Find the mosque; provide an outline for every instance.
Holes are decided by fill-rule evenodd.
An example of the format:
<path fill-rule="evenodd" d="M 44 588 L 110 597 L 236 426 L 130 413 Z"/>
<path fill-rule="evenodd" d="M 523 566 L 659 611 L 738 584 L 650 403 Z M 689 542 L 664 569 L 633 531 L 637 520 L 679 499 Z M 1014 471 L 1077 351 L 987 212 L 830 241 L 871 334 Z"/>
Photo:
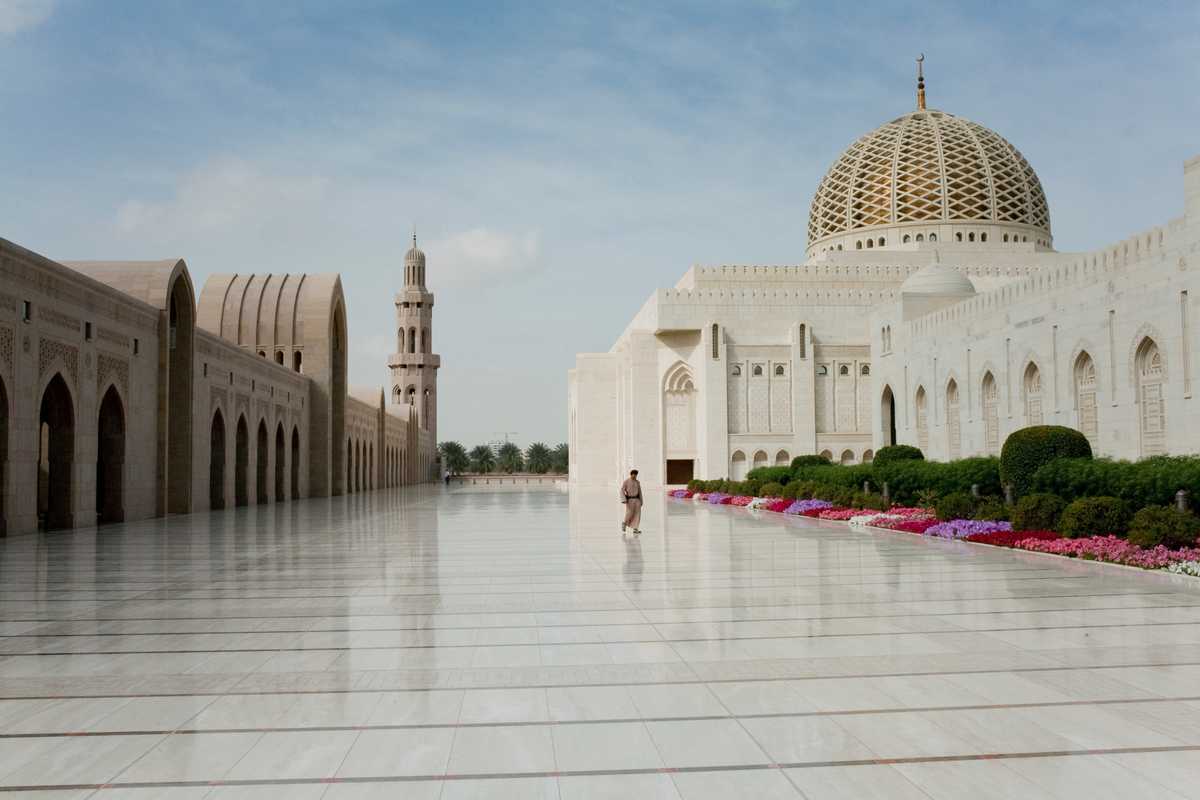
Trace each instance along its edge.
<path fill-rule="evenodd" d="M 0 533 L 21 533 L 365 491 L 431 480 L 437 475 L 437 375 L 441 357 L 432 353 L 432 296 L 425 285 L 426 255 L 414 244 L 404 257 L 404 285 L 396 295 L 397 351 L 388 361 L 391 390 L 347 386 L 347 310 L 338 274 L 222 274 L 208 278 L 197 302 L 187 265 L 180 259 L 144 262 L 57 262 L 0 238 Z"/>
<path fill-rule="evenodd" d="M 568 376 L 570 475 L 575 484 L 611 484 L 632 467 L 649 483 L 680 484 L 692 478 L 740 478 L 753 467 L 786 463 L 799 454 L 820 454 L 843 464 L 870 462 L 878 447 L 912 443 L 937 460 L 998 453 L 1009 432 L 1034 424 L 1060 424 L 1083 431 L 1097 454 L 1126 459 L 1200 451 L 1200 407 L 1193 400 L 1193 380 L 1200 368 L 1191 320 L 1200 285 L 1200 156 L 1184 163 L 1184 211 L 1178 218 L 1089 252 L 1065 253 L 1054 249 L 1049 207 L 1038 175 L 1013 143 L 978 123 L 926 106 L 924 78 L 918 71 L 917 109 L 884 124 L 850 144 L 824 175 L 811 201 L 805 262 L 796 266 L 693 266 L 674 287 L 654 291 L 608 352 L 579 354 Z"/>

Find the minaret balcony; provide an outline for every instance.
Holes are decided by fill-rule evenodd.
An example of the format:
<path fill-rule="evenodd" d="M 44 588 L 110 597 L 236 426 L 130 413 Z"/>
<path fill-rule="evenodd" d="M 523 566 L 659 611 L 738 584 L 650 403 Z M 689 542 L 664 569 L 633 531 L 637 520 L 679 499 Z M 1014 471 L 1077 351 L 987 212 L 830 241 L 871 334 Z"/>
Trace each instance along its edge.
<path fill-rule="evenodd" d="M 394 353 L 389 356 L 388 364 L 389 368 L 407 367 L 411 368 L 415 367 L 419 367 L 436 369 L 440 367 L 440 355 L 427 353 Z"/>

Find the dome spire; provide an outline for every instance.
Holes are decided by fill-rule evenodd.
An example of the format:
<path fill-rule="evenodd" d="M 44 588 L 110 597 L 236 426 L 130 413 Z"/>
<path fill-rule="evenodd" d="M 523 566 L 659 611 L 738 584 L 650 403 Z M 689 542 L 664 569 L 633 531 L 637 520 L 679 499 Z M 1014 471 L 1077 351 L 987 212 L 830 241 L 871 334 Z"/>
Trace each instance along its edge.
<path fill-rule="evenodd" d="M 922 53 L 916 60 L 918 69 L 917 84 L 917 107 L 920 112 L 926 110 L 926 101 L 923 70 L 924 53 Z"/>

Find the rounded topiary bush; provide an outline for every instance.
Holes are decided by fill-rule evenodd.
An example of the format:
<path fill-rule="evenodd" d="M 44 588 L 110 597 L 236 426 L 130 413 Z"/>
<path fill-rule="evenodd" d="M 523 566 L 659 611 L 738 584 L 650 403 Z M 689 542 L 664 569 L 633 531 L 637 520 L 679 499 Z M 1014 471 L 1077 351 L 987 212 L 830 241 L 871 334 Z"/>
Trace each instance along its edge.
<path fill-rule="evenodd" d="M 1130 515 L 1126 503 L 1119 498 L 1111 497 L 1084 497 L 1071 502 L 1064 510 L 1059 521 L 1059 530 L 1065 537 L 1074 538 L 1113 534 L 1124 537 L 1130 520 Z"/>
<path fill-rule="evenodd" d="M 1077 430 L 1063 426 L 1042 425 L 1028 427 L 1015 431 L 1007 437 L 1001 450 L 1000 463 L 1000 478 L 1003 483 L 1010 485 L 1018 496 L 1025 493 L 1029 487 L 1035 472 L 1044 465 L 1061 458 L 1092 458 L 1092 451 L 1086 436 Z"/>
<path fill-rule="evenodd" d="M 792 459 L 790 467 L 793 470 L 800 468 L 818 466 L 828 466 L 832 463 L 828 459 L 820 455 L 801 455 Z"/>
<path fill-rule="evenodd" d="M 947 521 L 957 519 L 967 519 L 971 518 L 975 509 L 975 499 L 969 494 L 961 492 L 954 492 L 941 497 L 935 504 L 935 510 L 939 519 Z"/>
<path fill-rule="evenodd" d="M 776 483 L 783 484 L 787 482 L 791 479 L 791 471 L 790 467 L 784 466 L 772 466 L 768 467 L 758 467 L 750 470 L 746 477 L 749 480 L 758 481 L 764 483 Z"/>
<path fill-rule="evenodd" d="M 779 482 L 769 482 L 762 485 L 759 490 L 759 495 L 765 497 L 773 497 L 775 498 L 782 497 L 784 488 Z"/>
<path fill-rule="evenodd" d="M 924 455 L 919 448 L 909 445 L 892 445 L 881 448 L 874 456 L 873 463 L 875 468 L 882 468 L 899 461 L 924 460 Z"/>
<path fill-rule="evenodd" d="M 800 488 L 800 484 L 793 482 L 783 486 L 780 495 L 782 499 L 794 500 L 798 499 L 797 495 Z"/>
<path fill-rule="evenodd" d="M 1164 506 L 1147 506 L 1135 513 L 1129 524 L 1128 540 L 1133 544 L 1146 548 L 1162 545 L 1172 549 L 1195 547 L 1200 536 L 1200 518 L 1189 512 L 1182 512 L 1175 508 Z"/>
<path fill-rule="evenodd" d="M 1057 530 L 1060 518 L 1066 506 L 1065 502 L 1057 495 L 1046 493 L 1035 493 L 1023 497 L 1017 502 L 1011 515 L 1014 529 L 1022 531 L 1049 530 Z"/>

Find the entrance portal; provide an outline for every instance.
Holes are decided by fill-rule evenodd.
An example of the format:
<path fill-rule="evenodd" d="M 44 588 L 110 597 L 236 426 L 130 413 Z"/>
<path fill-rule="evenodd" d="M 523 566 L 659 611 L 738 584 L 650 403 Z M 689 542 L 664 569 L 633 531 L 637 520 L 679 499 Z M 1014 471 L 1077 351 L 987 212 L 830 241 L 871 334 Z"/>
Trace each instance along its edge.
<path fill-rule="evenodd" d="M 225 508 L 225 440 L 226 434 L 222 413 L 218 409 L 213 416 L 211 429 L 210 448 L 210 509 L 216 510 Z"/>
<path fill-rule="evenodd" d="M 672 485 L 679 485 L 686 484 L 694 478 L 694 459 L 670 459 L 666 461 L 667 471 L 667 476 L 666 483 Z"/>

